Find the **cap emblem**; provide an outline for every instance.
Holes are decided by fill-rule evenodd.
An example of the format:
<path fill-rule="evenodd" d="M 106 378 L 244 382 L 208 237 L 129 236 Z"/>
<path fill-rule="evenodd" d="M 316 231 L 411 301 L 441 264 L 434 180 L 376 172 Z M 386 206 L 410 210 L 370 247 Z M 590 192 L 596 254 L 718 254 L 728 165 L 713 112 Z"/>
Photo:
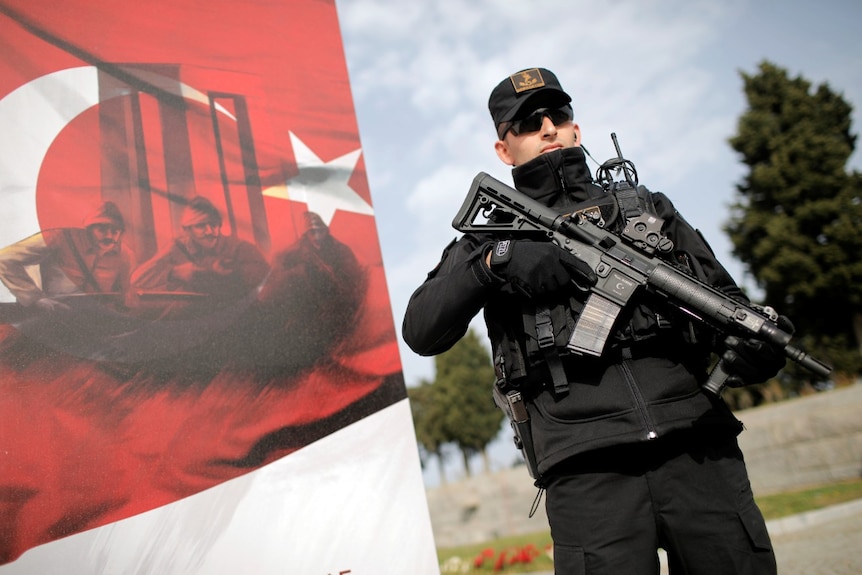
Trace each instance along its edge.
<path fill-rule="evenodd" d="M 545 86 L 545 82 L 540 72 L 537 68 L 533 68 L 519 72 L 510 76 L 515 92 L 519 93 L 530 90 L 543 87 Z"/>

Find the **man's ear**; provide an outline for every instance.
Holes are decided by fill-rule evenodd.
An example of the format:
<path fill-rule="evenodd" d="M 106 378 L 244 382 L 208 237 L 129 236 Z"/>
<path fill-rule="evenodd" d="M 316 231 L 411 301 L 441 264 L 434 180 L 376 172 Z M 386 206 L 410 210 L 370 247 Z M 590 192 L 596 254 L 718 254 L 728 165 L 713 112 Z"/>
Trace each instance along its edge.
<path fill-rule="evenodd" d="M 498 156 L 505 164 L 514 166 L 514 158 L 510 152 L 508 147 L 506 143 L 502 140 L 498 140 L 494 146 L 496 152 Z"/>

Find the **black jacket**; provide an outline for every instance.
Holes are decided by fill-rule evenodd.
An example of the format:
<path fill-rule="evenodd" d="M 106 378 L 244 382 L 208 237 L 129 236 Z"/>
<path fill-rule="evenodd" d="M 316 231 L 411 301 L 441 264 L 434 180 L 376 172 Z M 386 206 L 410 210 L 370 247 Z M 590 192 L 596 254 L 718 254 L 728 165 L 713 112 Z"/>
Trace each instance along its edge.
<path fill-rule="evenodd" d="M 738 434 L 742 427 L 723 402 L 700 391 L 712 342 L 680 315 L 644 293 L 628 305 L 615 325 L 615 333 L 601 358 L 578 356 L 559 349 L 569 385 L 568 393 L 555 393 L 545 358 L 532 352 L 525 318 L 532 303 L 488 269 L 483 261 L 493 237 L 483 234 L 466 234 L 445 249 L 440 263 L 411 297 L 401 329 L 406 343 L 419 355 L 434 355 L 447 350 L 465 334 L 472 319 L 483 307 L 495 358 L 515 344 L 524 363 L 522 377 L 515 381 L 527 398 L 533 437 L 540 473 L 575 454 L 620 444 L 652 440 L 674 431 L 696 429 L 711 433 Z M 606 193 L 593 183 L 581 148 L 570 148 L 545 154 L 513 170 L 513 179 L 518 190 L 563 213 L 603 197 Z M 674 244 L 674 258 L 687 264 L 701 279 L 732 296 L 744 299 L 744 295 L 717 260 L 701 235 L 683 220 L 663 194 L 651 193 L 658 214 L 665 219 L 665 231 Z M 575 289 L 560 302 L 576 317 L 584 296 Z M 508 374 L 519 373 L 510 356 L 506 358 Z"/>

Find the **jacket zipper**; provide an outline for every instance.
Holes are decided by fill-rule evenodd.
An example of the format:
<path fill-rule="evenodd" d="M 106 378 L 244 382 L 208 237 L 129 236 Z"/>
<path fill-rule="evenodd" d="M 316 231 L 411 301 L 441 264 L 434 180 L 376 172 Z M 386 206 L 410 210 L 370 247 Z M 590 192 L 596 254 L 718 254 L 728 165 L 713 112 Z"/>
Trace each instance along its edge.
<path fill-rule="evenodd" d="M 624 360 L 619 364 L 619 368 L 627 384 L 635 402 L 637 412 L 640 416 L 643 426 L 647 433 L 646 438 L 649 440 L 656 439 L 658 435 L 648 413 L 647 407 L 642 395 L 637 385 L 636 380 L 631 370 L 629 360 Z"/>

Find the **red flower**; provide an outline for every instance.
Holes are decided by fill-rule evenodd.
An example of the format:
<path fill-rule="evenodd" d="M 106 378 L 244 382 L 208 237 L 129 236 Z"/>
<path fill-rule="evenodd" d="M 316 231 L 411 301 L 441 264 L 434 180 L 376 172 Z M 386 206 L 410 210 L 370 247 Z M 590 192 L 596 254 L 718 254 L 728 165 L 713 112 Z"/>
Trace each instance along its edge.
<path fill-rule="evenodd" d="M 494 571 L 501 571 L 505 567 L 506 555 L 506 551 L 502 551 L 496 561 L 494 567 Z"/>
<path fill-rule="evenodd" d="M 541 554 L 536 547 L 532 544 L 528 544 L 520 550 L 520 556 L 523 563 L 528 563 Z"/>
<path fill-rule="evenodd" d="M 486 559 L 492 559 L 495 555 L 495 551 L 491 548 L 486 548 L 479 553 L 474 559 L 473 564 L 475 568 L 481 568 L 484 563 Z"/>

